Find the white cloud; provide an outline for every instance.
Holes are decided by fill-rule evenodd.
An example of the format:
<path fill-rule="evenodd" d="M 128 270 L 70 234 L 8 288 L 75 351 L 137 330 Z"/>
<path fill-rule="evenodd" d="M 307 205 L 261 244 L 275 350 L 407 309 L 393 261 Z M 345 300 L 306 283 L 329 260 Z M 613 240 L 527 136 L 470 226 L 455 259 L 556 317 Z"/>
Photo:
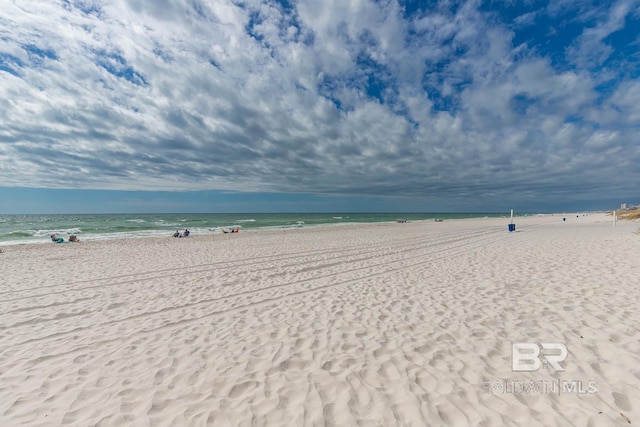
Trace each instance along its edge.
<path fill-rule="evenodd" d="M 603 10 L 593 18 L 593 10 L 586 11 L 583 19 L 595 19 L 597 23 L 593 26 L 587 26 L 572 46 L 568 49 L 568 54 L 572 61 L 580 67 L 593 67 L 601 65 L 613 52 L 614 48 L 604 40 L 611 34 L 621 29 L 625 26 L 625 19 L 632 9 L 633 0 L 618 0 L 611 8 Z"/>
<path fill-rule="evenodd" d="M 131 189 L 218 189 L 455 197 L 475 193 L 496 194 L 508 183 L 533 192 L 538 187 L 564 194 L 565 187 L 549 181 L 549 175 L 566 181 L 581 175 L 580 186 L 602 180 L 600 156 L 634 145 L 638 130 L 630 126 L 616 133 L 616 126 L 638 120 L 637 81 L 625 80 L 604 101 L 596 88 L 603 77 L 591 68 L 610 53 L 605 37 L 623 27 L 632 3 L 619 1 L 596 25 L 585 29 L 570 49 L 575 66 L 556 70 L 551 60 L 523 46 L 513 47 L 513 30 L 480 11 L 477 2 L 467 2 L 454 12 L 444 7 L 407 16 L 396 1 L 298 1 L 291 11 L 275 2 L 249 1 L 244 2 L 130 1 L 23 1 L 0 10 L 0 96 L 9 107 L 0 119 L 0 177 L 4 186 Z M 521 24 L 530 21 L 544 10 L 522 14 Z"/>

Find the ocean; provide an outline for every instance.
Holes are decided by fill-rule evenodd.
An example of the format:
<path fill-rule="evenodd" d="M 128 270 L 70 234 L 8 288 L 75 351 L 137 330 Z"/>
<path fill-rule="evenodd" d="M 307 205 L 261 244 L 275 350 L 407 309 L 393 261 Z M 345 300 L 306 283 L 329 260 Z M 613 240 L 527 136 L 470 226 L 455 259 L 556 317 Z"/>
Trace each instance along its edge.
<path fill-rule="evenodd" d="M 104 214 L 0 215 L 0 245 L 29 244 L 50 243 L 50 234 L 55 233 L 66 240 L 73 233 L 81 240 L 98 240 L 149 237 L 171 237 L 176 230 L 190 229 L 192 235 L 219 234 L 237 227 L 242 231 L 312 227 L 346 224 L 395 222 L 399 220 L 414 221 L 441 219 L 454 219 L 504 216 L 504 214 L 488 213 L 285 213 L 275 214 L 271 213 L 203 214 Z"/>

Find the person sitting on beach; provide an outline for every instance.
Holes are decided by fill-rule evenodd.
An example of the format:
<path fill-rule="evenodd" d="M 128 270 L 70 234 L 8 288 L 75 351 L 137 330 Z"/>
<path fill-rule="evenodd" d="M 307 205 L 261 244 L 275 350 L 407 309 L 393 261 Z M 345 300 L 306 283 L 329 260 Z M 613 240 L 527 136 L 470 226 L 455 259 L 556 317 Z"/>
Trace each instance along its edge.
<path fill-rule="evenodd" d="M 173 237 L 181 237 L 180 233 L 177 229 L 176 231 L 173 235 Z"/>
<path fill-rule="evenodd" d="M 57 237 L 57 235 L 55 233 L 50 235 L 52 241 L 56 243 L 63 243 L 64 241 L 65 240 L 61 237 Z"/>
<path fill-rule="evenodd" d="M 184 232 L 183 232 L 181 237 L 188 237 L 190 235 L 190 231 L 189 230 L 185 228 Z"/>
<path fill-rule="evenodd" d="M 70 241 L 68 242 L 80 242 L 80 240 L 74 235 L 70 235 L 68 240 Z"/>

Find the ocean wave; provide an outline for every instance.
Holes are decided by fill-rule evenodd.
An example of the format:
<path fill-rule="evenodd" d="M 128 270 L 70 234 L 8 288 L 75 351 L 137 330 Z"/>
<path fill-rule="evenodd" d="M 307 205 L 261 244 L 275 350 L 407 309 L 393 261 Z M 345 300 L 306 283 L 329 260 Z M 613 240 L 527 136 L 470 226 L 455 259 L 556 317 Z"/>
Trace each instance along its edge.
<path fill-rule="evenodd" d="M 163 227 L 178 227 L 182 226 L 182 223 L 172 223 L 161 221 L 157 221 L 153 223 L 153 225 Z"/>
<path fill-rule="evenodd" d="M 82 233 L 82 230 L 77 228 L 70 229 L 47 229 L 35 230 L 31 236 L 36 237 L 48 237 L 52 234 L 59 234 L 63 235 L 68 234 L 78 234 Z"/>
<path fill-rule="evenodd" d="M 37 231 L 38 230 L 17 230 L 6 233 L 6 236 L 15 237 L 33 237 Z"/>

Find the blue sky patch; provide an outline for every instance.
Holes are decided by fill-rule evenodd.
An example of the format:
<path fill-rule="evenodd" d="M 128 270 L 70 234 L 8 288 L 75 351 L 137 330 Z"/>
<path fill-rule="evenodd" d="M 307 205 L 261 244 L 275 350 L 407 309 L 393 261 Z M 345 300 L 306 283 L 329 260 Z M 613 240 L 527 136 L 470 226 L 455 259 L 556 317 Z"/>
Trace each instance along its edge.
<path fill-rule="evenodd" d="M 126 60 L 121 56 L 117 54 L 108 54 L 104 52 L 97 52 L 96 63 L 101 67 L 111 74 L 119 78 L 122 78 L 136 85 L 143 86 L 149 85 L 147 81 L 143 75 L 134 70 L 134 68 L 127 64 Z"/>
<path fill-rule="evenodd" d="M 18 58 L 12 55 L 4 53 L 0 53 L 0 70 L 20 78 L 20 70 L 23 65 L 22 61 Z"/>

